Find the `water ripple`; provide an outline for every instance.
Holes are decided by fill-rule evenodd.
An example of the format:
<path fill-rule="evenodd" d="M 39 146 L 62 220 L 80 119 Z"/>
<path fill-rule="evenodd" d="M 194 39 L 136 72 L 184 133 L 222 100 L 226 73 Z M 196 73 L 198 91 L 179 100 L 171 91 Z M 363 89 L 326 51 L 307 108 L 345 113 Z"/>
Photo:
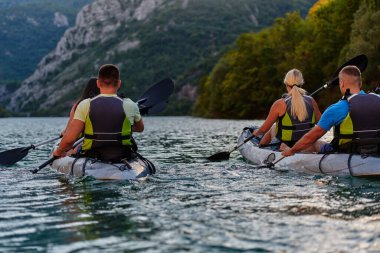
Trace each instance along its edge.
<path fill-rule="evenodd" d="M 51 146 L 47 145 L 36 150 L 31 150 L 27 157 L 12 167 L 0 167 L 1 182 L 0 189 L 0 252 L 119 252 L 123 251 L 144 252 L 369 252 L 377 252 L 380 248 L 380 181 L 376 179 L 306 175 L 279 168 L 275 170 L 265 169 L 257 170 L 242 159 L 238 152 L 233 152 L 229 161 L 212 163 L 204 159 L 214 153 L 231 149 L 243 127 L 252 123 L 247 121 L 211 120 L 186 117 L 153 117 L 145 119 L 146 132 L 135 136 L 139 144 L 141 154 L 153 161 L 158 167 L 158 174 L 144 181 L 116 182 L 94 180 L 90 178 L 72 178 L 60 175 L 47 168 L 35 176 L 28 171 L 47 160 Z M 0 151 L 37 143 L 56 136 L 67 121 L 63 118 L 1 119 L 2 129 L 0 133 Z"/>

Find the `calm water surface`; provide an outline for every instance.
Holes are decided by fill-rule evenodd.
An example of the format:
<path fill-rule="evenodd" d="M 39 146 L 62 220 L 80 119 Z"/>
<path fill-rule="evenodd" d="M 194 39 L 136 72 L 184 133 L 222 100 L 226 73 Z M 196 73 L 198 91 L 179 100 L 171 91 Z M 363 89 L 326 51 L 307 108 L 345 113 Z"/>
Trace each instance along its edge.
<path fill-rule="evenodd" d="M 218 163 L 207 162 L 204 158 L 219 151 L 228 150 L 233 147 L 243 127 L 253 123 L 252 121 L 209 120 L 186 117 L 152 117 L 145 119 L 146 131 L 135 136 L 139 143 L 141 154 L 153 161 L 159 168 L 157 174 L 142 182 L 124 182 L 98 181 L 90 178 L 76 179 L 60 175 L 47 168 L 35 176 L 28 171 L 48 159 L 50 145 L 30 152 L 28 156 L 14 166 L 0 168 L 0 252 L 228 252 L 380 252 L 380 180 L 300 174 L 295 172 L 264 169 L 256 170 L 242 159 L 238 152 L 233 152 L 229 161 Z M 12 118 L 0 120 L 0 151 L 43 141 L 57 136 L 66 123 L 66 118 Z"/>

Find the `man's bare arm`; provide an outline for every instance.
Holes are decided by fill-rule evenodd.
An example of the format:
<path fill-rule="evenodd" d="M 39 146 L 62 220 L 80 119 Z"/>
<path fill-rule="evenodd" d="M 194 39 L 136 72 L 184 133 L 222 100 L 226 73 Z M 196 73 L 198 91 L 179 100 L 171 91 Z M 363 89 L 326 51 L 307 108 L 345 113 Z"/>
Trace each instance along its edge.
<path fill-rule="evenodd" d="M 54 151 L 53 156 L 62 157 L 60 156 L 65 156 L 66 151 L 70 150 L 70 149 L 74 143 L 77 139 L 79 135 L 83 132 L 84 128 L 84 122 L 81 121 L 76 119 L 73 119 L 68 127 L 68 128 L 60 143 L 59 147 Z"/>
<path fill-rule="evenodd" d="M 282 153 L 283 156 L 289 156 L 293 155 L 297 152 L 305 150 L 315 143 L 318 139 L 322 137 L 326 132 L 324 129 L 317 125 L 311 130 L 302 137 L 292 148 L 284 150 Z"/>
<path fill-rule="evenodd" d="M 140 121 L 136 122 L 134 122 L 134 125 L 132 127 L 132 131 L 135 132 L 143 132 L 144 130 L 144 123 L 142 118 L 141 117 Z"/>

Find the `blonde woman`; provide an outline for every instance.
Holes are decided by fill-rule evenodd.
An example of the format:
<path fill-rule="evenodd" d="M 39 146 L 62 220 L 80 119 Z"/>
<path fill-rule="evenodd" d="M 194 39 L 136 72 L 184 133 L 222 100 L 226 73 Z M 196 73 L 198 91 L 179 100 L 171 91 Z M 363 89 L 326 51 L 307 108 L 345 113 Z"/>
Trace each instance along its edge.
<path fill-rule="evenodd" d="M 261 137 L 264 136 L 259 144 L 264 145 L 270 142 L 280 142 L 285 144 L 290 147 L 291 147 L 318 122 L 321 116 L 318 106 L 314 99 L 311 97 L 306 95 L 306 91 L 300 87 L 305 83 L 301 72 L 297 69 L 292 69 L 285 75 L 284 82 L 287 92 L 286 96 L 274 102 L 266 119 L 262 126 L 254 131 L 253 135 Z M 274 137 L 278 140 L 273 141 Z"/>

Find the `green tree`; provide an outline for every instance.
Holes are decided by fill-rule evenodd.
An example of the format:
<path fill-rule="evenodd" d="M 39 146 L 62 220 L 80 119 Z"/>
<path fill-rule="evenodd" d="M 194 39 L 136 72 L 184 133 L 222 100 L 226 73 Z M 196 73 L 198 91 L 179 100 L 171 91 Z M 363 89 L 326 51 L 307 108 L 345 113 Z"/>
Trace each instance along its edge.
<path fill-rule="evenodd" d="M 237 40 L 233 49 L 225 54 L 215 66 L 213 70 L 201 85 L 199 90 L 200 94 L 197 102 L 194 107 L 194 114 L 200 116 L 234 118 L 259 118 L 266 115 L 270 106 L 284 91 L 282 84 L 282 79 L 286 72 L 293 68 L 298 68 L 303 72 L 305 80 L 305 89 L 313 91 L 320 87 L 331 78 L 337 67 L 350 58 L 358 54 L 365 53 L 369 56 L 371 66 L 364 76 L 365 81 L 373 85 L 378 83 L 380 60 L 379 54 L 380 32 L 378 26 L 380 19 L 378 0 L 359 1 L 355 0 L 335 0 L 325 1 L 317 1 L 304 21 L 297 12 L 288 14 L 283 18 L 277 19 L 273 26 L 258 33 L 250 33 L 241 35 Z M 335 89 L 321 93 L 317 98 L 322 109 L 326 107 L 339 97 L 339 92 Z"/>
<path fill-rule="evenodd" d="M 359 10 L 355 14 L 355 22 L 353 23 L 350 41 L 351 41 L 347 51 L 347 55 L 353 55 L 363 53 L 367 55 L 369 59 L 369 63 L 367 69 L 364 74 L 367 89 L 372 89 L 380 83 L 380 26 L 379 28 L 380 20 L 380 1 L 372 0 L 362 1 Z"/>
<path fill-rule="evenodd" d="M 262 117 L 268 112 L 270 104 L 281 95 L 284 87 L 282 83 L 282 79 L 284 75 L 289 69 L 288 65 L 294 65 L 294 59 L 289 52 L 293 52 L 299 41 L 303 37 L 304 29 L 304 22 L 298 13 L 290 13 L 284 18 L 277 19 L 273 27 L 256 34 L 244 34 L 239 37 L 233 50 L 229 52 L 220 60 L 206 80 L 201 86 L 200 91 L 200 96 L 195 106 L 194 111 L 196 115 L 203 115 L 200 112 L 207 110 L 206 116 L 216 117 L 239 118 Z"/>

